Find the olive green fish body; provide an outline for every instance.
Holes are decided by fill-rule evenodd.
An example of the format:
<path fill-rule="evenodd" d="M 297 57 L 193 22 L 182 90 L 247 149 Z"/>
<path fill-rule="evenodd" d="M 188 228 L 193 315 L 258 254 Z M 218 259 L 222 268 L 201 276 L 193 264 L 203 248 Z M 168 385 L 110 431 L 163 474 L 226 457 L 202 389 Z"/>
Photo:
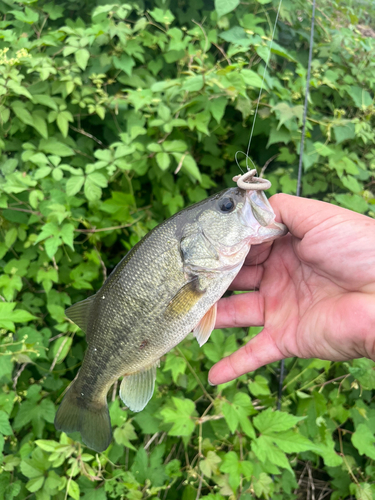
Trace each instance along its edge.
<path fill-rule="evenodd" d="M 148 233 L 119 263 L 99 291 L 92 297 L 67 309 L 67 315 L 87 333 L 88 348 L 79 375 L 67 393 L 58 411 L 55 422 L 57 428 L 66 431 L 79 430 L 85 443 L 98 451 L 107 448 L 111 438 L 110 424 L 105 397 L 110 387 L 120 376 L 124 376 L 120 391 L 121 398 L 133 411 L 141 411 L 152 395 L 157 365 L 160 358 L 194 330 L 200 345 L 207 340 L 214 326 L 217 302 L 226 290 L 240 269 L 252 242 L 258 243 L 274 238 L 286 231 L 274 221 L 274 215 L 265 197 L 259 199 L 259 192 L 253 195 L 234 187 L 182 211 Z"/>

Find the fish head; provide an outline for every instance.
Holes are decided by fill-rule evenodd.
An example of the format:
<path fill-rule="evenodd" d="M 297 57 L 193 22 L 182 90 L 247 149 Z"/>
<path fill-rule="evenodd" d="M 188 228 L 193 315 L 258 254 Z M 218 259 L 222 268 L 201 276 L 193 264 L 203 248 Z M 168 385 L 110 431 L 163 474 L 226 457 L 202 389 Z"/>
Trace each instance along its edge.
<path fill-rule="evenodd" d="M 286 234 L 288 230 L 284 224 L 275 221 L 275 214 L 266 196 L 263 191 L 245 190 L 238 188 L 230 188 L 218 194 L 210 199 L 208 207 L 199 214 L 199 225 L 204 235 L 217 250 L 222 254 L 236 253 L 239 248 L 273 240 Z"/>

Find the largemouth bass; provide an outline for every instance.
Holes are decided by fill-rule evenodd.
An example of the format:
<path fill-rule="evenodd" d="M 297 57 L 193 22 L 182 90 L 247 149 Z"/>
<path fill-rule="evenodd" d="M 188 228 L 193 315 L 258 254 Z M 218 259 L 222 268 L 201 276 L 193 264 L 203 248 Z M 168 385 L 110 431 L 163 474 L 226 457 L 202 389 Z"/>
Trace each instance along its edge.
<path fill-rule="evenodd" d="M 97 451 L 104 451 L 111 442 L 112 434 L 107 402 L 107 394 L 112 384 L 121 376 L 120 396 L 125 405 L 137 412 L 144 408 L 153 394 L 157 368 L 160 358 L 180 342 L 192 331 L 201 346 L 206 342 L 215 326 L 217 302 L 240 270 L 251 245 L 269 241 L 285 234 L 287 230 L 283 224 L 275 222 L 275 215 L 263 191 L 245 190 L 238 188 L 230 188 L 179 212 L 149 232 L 119 263 L 97 293 L 67 309 L 66 315 L 86 333 L 88 346 L 81 369 L 62 401 L 55 418 L 56 429 L 66 432 L 80 431 L 84 444 Z"/>

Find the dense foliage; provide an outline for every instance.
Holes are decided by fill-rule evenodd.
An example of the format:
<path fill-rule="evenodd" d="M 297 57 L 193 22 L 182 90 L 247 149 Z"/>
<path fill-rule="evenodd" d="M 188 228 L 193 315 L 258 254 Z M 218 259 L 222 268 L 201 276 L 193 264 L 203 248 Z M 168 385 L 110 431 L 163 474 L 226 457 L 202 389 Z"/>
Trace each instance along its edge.
<path fill-rule="evenodd" d="M 155 395 L 144 411 L 136 415 L 121 406 L 114 386 L 110 406 L 115 439 L 107 451 L 98 455 L 81 445 L 79 436 L 56 433 L 53 423 L 56 407 L 81 364 L 86 345 L 83 333 L 65 317 L 63 309 L 97 291 L 108 273 L 137 241 L 156 225 L 180 209 L 230 185 L 238 169 L 233 159 L 236 151 L 246 149 L 278 5 L 270 0 L 165 0 L 120 2 L 77 0 L 0 0 L 1 27 L 0 76 L 0 210 L 0 383 L 0 499 L 153 499 L 208 500 L 266 498 L 278 499 L 305 498 L 370 499 L 375 491 L 375 404 L 370 391 L 375 388 L 374 363 L 364 359 L 344 364 L 315 360 L 288 360 L 280 411 L 276 410 L 279 364 L 270 365 L 215 389 L 207 384 L 207 370 L 223 356 L 234 351 L 260 329 L 215 331 L 202 350 L 191 336 L 164 358 L 158 371 Z M 374 8 L 370 2 L 333 1 L 318 5 L 304 164 L 303 194 L 374 216 L 375 193 L 374 68 L 375 39 Z M 302 0 L 283 0 L 250 154 L 258 168 L 266 167 L 275 192 L 295 193 L 310 29 L 311 4 Z"/>

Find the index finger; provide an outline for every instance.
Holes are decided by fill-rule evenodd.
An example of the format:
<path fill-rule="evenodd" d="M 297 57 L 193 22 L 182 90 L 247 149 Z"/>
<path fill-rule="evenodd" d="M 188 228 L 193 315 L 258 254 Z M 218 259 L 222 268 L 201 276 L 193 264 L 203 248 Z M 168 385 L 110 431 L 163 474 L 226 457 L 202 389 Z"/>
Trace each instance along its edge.
<path fill-rule="evenodd" d="M 280 193 L 272 196 L 269 200 L 276 215 L 277 220 L 281 220 L 288 228 L 291 234 L 302 240 L 306 233 L 328 220 L 334 217 L 343 217 L 343 219 L 363 219 L 364 216 L 338 206 L 324 202 Z"/>

